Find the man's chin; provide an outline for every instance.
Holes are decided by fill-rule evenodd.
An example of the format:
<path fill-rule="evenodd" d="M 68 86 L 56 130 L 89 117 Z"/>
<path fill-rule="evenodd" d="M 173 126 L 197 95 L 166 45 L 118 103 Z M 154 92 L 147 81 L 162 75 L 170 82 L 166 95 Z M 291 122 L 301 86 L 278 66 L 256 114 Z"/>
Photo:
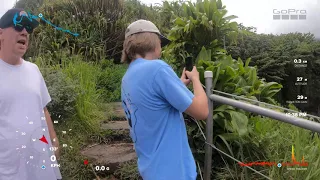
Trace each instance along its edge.
<path fill-rule="evenodd" d="M 24 55 L 26 52 L 26 50 L 19 49 L 19 50 L 15 52 L 15 55 L 20 58 L 23 56 L 24 56 Z"/>

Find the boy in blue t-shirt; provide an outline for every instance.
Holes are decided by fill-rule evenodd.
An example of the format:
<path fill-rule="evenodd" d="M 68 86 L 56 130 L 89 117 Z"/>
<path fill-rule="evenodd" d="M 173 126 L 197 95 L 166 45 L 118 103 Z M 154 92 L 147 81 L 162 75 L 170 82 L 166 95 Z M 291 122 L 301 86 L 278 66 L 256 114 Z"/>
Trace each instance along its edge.
<path fill-rule="evenodd" d="M 122 105 L 125 111 L 130 127 L 130 134 L 133 141 L 138 158 L 138 168 L 141 175 L 144 180 L 195 180 L 197 176 L 195 161 L 188 143 L 186 128 L 182 113 L 182 111 L 197 119 L 205 119 L 208 115 L 208 101 L 199 79 L 199 74 L 195 66 L 191 72 L 184 70 L 180 79 L 168 64 L 159 59 L 161 55 L 161 48 L 170 42 L 161 34 L 158 29 L 152 22 L 144 20 L 138 20 L 129 25 L 126 31 L 122 55 L 122 62 L 128 63 L 129 67 L 122 80 L 121 94 L 122 98 Z M 194 94 L 185 86 L 192 82 L 194 90 Z"/>

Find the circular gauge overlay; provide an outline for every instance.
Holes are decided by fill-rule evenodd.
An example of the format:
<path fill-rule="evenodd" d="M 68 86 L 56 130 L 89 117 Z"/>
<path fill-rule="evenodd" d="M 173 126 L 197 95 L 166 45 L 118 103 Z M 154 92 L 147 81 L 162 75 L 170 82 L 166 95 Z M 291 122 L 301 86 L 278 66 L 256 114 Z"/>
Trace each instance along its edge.
<path fill-rule="evenodd" d="M 57 163 L 53 150 L 50 140 L 48 129 L 48 127 L 37 127 L 33 132 L 29 133 L 17 130 L 16 134 L 18 141 L 23 143 L 18 144 L 16 148 L 17 151 L 21 158 L 25 159 L 27 164 L 31 166 L 39 168 L 44 169 L 51 166 L 51 164 L 53 164 Z"/>
<path fill-rule="evenodd" d="M 55 155 L 55 151 L 58 148 L 52 147 L 51 137 L 50 137 L 45 116 L 44 111 L 42 111 L 42 115 L 40 111 L 41 121 L 35 121 L 32 119 L 36 119 L 39 114 L 31 116 L 26 116 L 20 125 L 20 127 L 12 131 L 13 135 L 12 137 L 13 143 L 12 152 L 17 159 L 21 163 L 19 167 L 21 168 L 26 167 L 27 174 L 31 174 L 36 178 L 33 180 L 42 180 L 48 177 L 57 177 L 57 179 L 61 179 L 60 166 Z"/>
<path fill-rule="evenodd" d="M 0 158 L 1 160 L 0 164 L 6 164 L 8 165 L 16 161 L 18 159 L 11 159 L 15 157 L 16 157 L 16 152 L 14 151 L 15 145 L 13 140 L 11 140 L 7 139 L 0 131 Z M 8 158 L 9 157 L 11 158 Z"/>

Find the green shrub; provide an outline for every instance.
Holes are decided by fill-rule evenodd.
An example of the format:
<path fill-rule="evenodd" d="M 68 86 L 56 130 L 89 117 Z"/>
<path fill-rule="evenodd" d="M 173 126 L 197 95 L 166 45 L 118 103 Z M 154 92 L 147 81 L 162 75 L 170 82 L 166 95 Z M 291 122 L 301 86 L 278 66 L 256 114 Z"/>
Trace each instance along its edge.
<path fill-rule="evenodd" d="M 34 58 L 30 58 L 30 61 L 38 65 L 41 70 L 48 87 L 49 92 L 52 98 L 52 102 L 49 107 L 50 112 L 54 118 L 67 118 L 73 115 L 88 131 L 90 130 L 95 131 L 99 124 L 97 121 L 103 119 L 103 112 L 101 112 L 101 95 L 102 91 L 97 88 L 98 77 L 100 76 L 101 68 L 94 63 L 84 62 L 82 57 L 74 55 L 72 56 L 66 56 L 65 52 L 62 52 L 60 58 L 61 64 L 53 65 L 52 62 L 56 61 L 57 57 L 42 55 Z"/>
<path fill-rule="evenodd" d="M 95 132 L 99 126 L 99 122 L 103 117 L 103 112 L 101 112 L 101 90 L 97 89 L 97 84 L 100 73 L 100 67 L 93 63 L 84 62 L 81 57 L 76 58 L 70 58 L 63 69 L 63 71 L 67 76 L 68 78 L 72 79 L 75 84 L 77 84 L 76 88 L 77 98 L 75 106 L 77 114 L 78 119 L 83 125 L 89 131 Z"/>
<path fill-rule="evenodd" d="M 102 95 L 101 96 L 104 102 L 109 102 L 120 101 L 121 97 L 121 84 L 122 78 L 124 75 L 127 69 L 125 65 L 117 65 L 112 63 L 112 61 L 105 60 L 101 62 L 102 71 L 99 75 L 98 79 L 97 88 L 101 90 L 102 91 Z"/>
<path fill-rule="evenodd" d="M 309 164 L 307 167 L 300 167 L 296 165 L 291 167 L 286 167 L 284 166 L 280 168 L 276 166 L 272 166 L 268 168 L 269 176 L 273 179 L 303 179 L 314 180 L 319 179 L 320 171 L 320 140 L 318 136 L 312 137 L 312 133 L 308 130 L 271 119 L 272 118 L 262 118 L 254 117 L 254 135 L 255 139 L 259 141 L 265 150 L 267 158 L 261 161 L 278 162 L 292 162 L 292 153 L 293 153 L 297 162 L 302 162 L 302 159 Z M 304 170 L 296 170 L 290 171 L 286 168 L 307 168 Z"/>
<path fill-rule="evenodd" d="M 212 89 L 239 96 L 274 104 L 278 103 L 273 99 L 283 86 L 274 82 L 266 82 L 257 76 L 257 68 L 249 66 L 250 57 L 244 62 L 240 59 L 234 59 L 222 48 L 224 39 L 228 39 L 233 42 L 241 32 L 237 28 L 237 24 L 229 21 L 235 17 L 231 16 L 226 17 L 227 11 L 220 0 L 206 0 L 199 1 L 195 4 L 187 3 L 183 4 L 184 10 L 184 15 L 173 20 L 174 26 L 169 33 L 169 37 L 173 42 L 165 49 L 163 54 L 169 59 L 169 63 L 175 65 L 174 69 L 181 70 L 185 63 L 186 57 L 192 57 L 193 62 L 199 72 L 201 82 L 205 85 L 204 71 L 213 71 Z M 253 114 L 227 105 L 222 105 L 214 102 L 213 123 L 213 142 L 217 148 L 241 161 L 255 161 L 264 158 L 266 153 L 261 150 L 259 141 L 256 141 L 252 133 L 251 123 Z M 218 171 L 226 169 L 231 175 L 230 179 L 255 179 L 255 175 L 243 168 L 233 161 L 221 154 L 214 151 L 213 158 L 214 164 L 212 171 L 216 176 Z M 204 151 L 204 146 L 205 142 L 200 132 L 197 124 L 192 121 L 187 124 L 189 143 L 196 161 L 203 167 L 205 158 Z M 206 121 L 198 121 L 200 127 L 204 130 L 206 125 Z M 217 179 L 228 179 L 224 173 L 222 178 Z"/>
<path fill-rule="evenodd" d="M 70 117 L 76 114 L 75 107 L 76 102 L 77 94 L 75 90 L 77 85 L 71 80 L 67 78 L 67 76 L 60 70 L 56 70 L 52 68 L 47 68 L 49 69 L 43 69 L 41 70 L 44 78 L 46 82 L 47 87 L 52 100 L 48 105 L 48 109 L 51 115 L 52 119 L 61 119 L 61 118 L 65 119 Z"/>

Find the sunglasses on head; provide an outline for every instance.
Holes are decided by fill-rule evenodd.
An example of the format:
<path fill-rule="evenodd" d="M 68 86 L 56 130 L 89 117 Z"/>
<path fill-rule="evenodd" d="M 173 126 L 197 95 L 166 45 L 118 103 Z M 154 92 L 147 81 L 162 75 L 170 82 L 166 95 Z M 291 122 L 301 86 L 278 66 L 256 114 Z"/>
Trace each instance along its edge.
<path fill-rule="evenodd" d="M 26 30 L 30 35 L 33 31 L 33 28 L 32 27 L 28 25 L 16 24 L 17 25 L 13 25 L 13 27 L 16 31 L 20 32 L 24 30 L 22 29 L 26 29 Z"/>

